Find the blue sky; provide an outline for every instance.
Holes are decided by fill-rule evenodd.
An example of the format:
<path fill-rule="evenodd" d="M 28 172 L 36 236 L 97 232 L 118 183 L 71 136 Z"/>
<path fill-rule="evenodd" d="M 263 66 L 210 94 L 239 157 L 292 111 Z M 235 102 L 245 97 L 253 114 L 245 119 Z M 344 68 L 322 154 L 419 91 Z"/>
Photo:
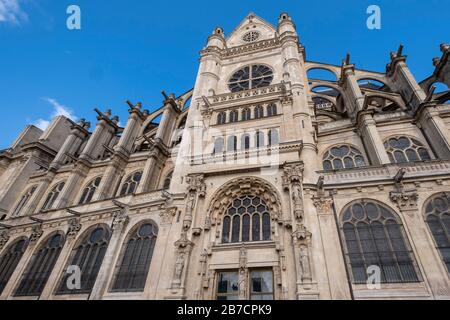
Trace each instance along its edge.
<path fill-rule="evenodd" d="M 25 125 L 32 123 L 44 126 L 52 115 L 62 113 L 77 118 L 83 117 L 95 123 L 93 108 L 111 108 L 125 124 L 127 116 L 127 98 L 133 102 L 143 101 L 144 107 L 153 110 L 160 106 L 162 99 L 161 90 L 180 94 L 192 88 L 197 73 L 198 53 L 215 26 L 220 25 L 229 34 L 249 12 L 254 12 L 275 25 L 280 12 L 288 11 L 295 21 L 301 41 L 306 47 L 308 60 L 339 64 L 347 52 L 351 52 L 352 60 L 359 68 L 384 71 L 389 58 L 389 52 L 395 50 L 400 42 L 404 43 L 409 66 L 419 81 L 433 72 L 431 58 L 440 56 L 439 43 L 450 42 L 448 23 L 450 0 L 352 0 L 340 1 L 326 0 L 316 1 L 294 0 L 163 1 L 75 0 L 0 0 L 0 149 L 9 146 Z M 66 9 L 71 3 L 81 7 L 82 30 L 70 32 L 66 27 Z M 380 5 L 382 12 L 382 30 L 369 30 L 366 26 L 366 8 L 372 4 Z"/>

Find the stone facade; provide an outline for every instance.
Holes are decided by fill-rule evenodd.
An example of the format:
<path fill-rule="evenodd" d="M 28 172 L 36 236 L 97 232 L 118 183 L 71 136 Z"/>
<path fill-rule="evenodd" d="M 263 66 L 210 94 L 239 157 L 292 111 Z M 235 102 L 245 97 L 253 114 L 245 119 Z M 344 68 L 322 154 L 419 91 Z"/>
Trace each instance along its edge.
<path fill-rule="evenodd" d="M 220 27 L 215 29 L 200 54 L 200 65 L 194 88 L 179 96 L 164 94 L 163 106 L 153 113 L 143 109 L 142 104 L 129 102 L 129 117 L 123 129 L 110 110 L 99 112 L 95 128 L 82 119 L 78 124 L 58 116 L 44 132 L 32 126 L 27 127 L 11 146 L 0 153 L 0 269 L 0 299 L 215 299 L 220 298 L 251 299 L 450 299 L 449 261 L 450 125 L 450 92 L 433 92 L 432 84 L 438 81 L 450 85 L 450 46 L 441 45 L 442 57 L 434 59 L 435 74 L 418 83 L 409 70 L 401 47 L 391 57 L 385 73 L 358 70 L 347 55 L 340 66 L 309 61 L 289 14 L 282 13 L 277 28 L 251 13 L 228 37 Z M 356 222 L 360 249 L 352 249 L 350 235 L 344 224 L 351 215 L 362 221 L 355 203 L 364 209 L 371 222 L 375 245 L 368 249 Z M 384 280 L 375 291 L 359 280 L 358 256 L 368 267 L 373 252 L 383 264 Z M 62 290 L 71 262 L 80 261 L 82 289 Z M 428 214 L 434 209 L 432 199 L 443 225 L 440 240 L 436 238 Z M 383 216 L 386 235 L 377 238 L 373 213 L 370 207 Z M 308 75 L 315 69 L 327 70 L 336 80 L 314 79 Z M 403 240 L 394 239 L 388 224 L 399 226 Z M 364 251 L 359 257 L 354 250 Z M 77 260 L 77 254 L 86 258 Z"/>

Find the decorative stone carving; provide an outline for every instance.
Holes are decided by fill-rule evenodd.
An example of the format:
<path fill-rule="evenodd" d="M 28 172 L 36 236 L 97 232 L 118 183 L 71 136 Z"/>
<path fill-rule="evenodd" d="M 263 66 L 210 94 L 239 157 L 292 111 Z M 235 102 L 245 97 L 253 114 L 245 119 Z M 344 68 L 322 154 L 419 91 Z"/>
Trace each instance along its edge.
<path fill-rule="evenodd" d="M 199 197 L 205 197 L 206 193 L 206 185 L 204 181 L 204 175 L 202 174 L 196 174 L 194 175 L 188 175 L 186 179 L 186 181 L 188 184 L 188 192 L 193 192 L 197 193 Z"/>
<path fill-rule="evenodd" d="M 410 216 L 414 216 L 413 212 L 418 210 L 418 194 L 416 189 L 406 190 L 403 182 L 405 174 L 407 172 L 405 168 L 401 168 L 398 172 L 394 178 L 395 190 L 390 192 L 390 200 L 396 204 L 400 211 L 407 212 Z"/>
<path fill-rule="evenodd" d="M 185 217 L 183 223 L 183 230 L 186 231 L 190 229 L 192 225 L 193 218 L 195 206 L 197 201 L 197 197 L 205 197 L 206 193 L 206 185 L 204 182 L 204 176 L 201 174 L 197 174 L 195 175 L 191 175 L 187 176 L 186 181 L 188 185 L 186 205 L 186 212 Z"/>
<path fill-rule="evenodd" d="M 42 235 L 43 233 L 42 225 L 40 224 L 32 227 L 32 231 L 29 239 L 30 243 L 36 243 Z"/>
<path fill-rule="evenodd" d="M 3 248 L 9 240 L 10 239 L 9 232 L 6 230 L 4 230 L 0 232 L 0 250 L 4 249 Z"/>
<path fill-rule="evenodd" d="M 172 283 L 172 289 L 178 289 L 182 288 L 182 285 L 186 276 L 186 269 L 189 257 L 194 243 L 193 243 L 187 239 L 187 233 L 183 232 L 180 239 L 175 242 L 176 252 L 176 257 L 173 276 Z"/>
<path fill-rule="evenodd" d="M 398 207 L 400 211 L 418 210 L 418 194 L 416 190 L 407 190 L 405 191 L 394 191 L 390 192 L 390 198 Z"/>
<path fill-rule="evenodd" d="M 239 256 L 239 280 L 238 278 L 239 284 L 239 300 L 243 300 L 247 299 L 247 289 L 248 281 L 247 272 L 248 274 L 247 265 L 247 250 L 244 246 L 240 249 Z"/>
<path fill-rule="evenodd" d="M 298 163 L 296 164 L 290 164 L 284 166 L 284 173 L 282 179 L 283 183 L 283 187 L 286 191 L 290 191 L 292 201 L 292 205 L 294 216 L 297 220 L 302 221 L 304 217 L 303 198 L 302 181 L 303 183 L 303 170 L 304 168 L 303 163 Z"/>
<path fill-rule="evenodd" d="M 308 284 L 312 282 L 312 278 L 310 254 L 311 240 L 312 234 L 308 230 L 303 224 L 298 224 L 296 230 L 292 235 L 293 236 L 295 255 L 296 259 L 297 273 L 297 278 L 304 284 Z"/>
<path fill-rule="evenodd" d="M 116 211 L 113 216 L 113 219 L 112 228 L 114 231 L 117 230 L 121 230 L 126 226 L 129 221 L 129 217 L 126 209 L 121 209 L 123 210 Z"/>
<path fill-rule="evenodd" d="M 69 220 L 68 224 L 69 224 L 67 233 L 67 237 L 71 239 L 74 239 L 81 229 L 82 227 L 81 220 L 78 218 L 73 218 Z"/>
<path fill-rule="evenodd" d="M 164 206 L 161 209 L 160 213 L 161 223 L 163 225 L 169 225 L 172 223 L 173 219 L 176 215 L 178 209 L 176 208 L 178 207 L 170 207 L 168 208 Z"/>
<path fill-rule="evenodd" d="M 302 245 L 304 244 L 309 245 L 311 240 L 312 235 L 303 224 L 299 224 L 297 225 L 297 229 L 293 234 L 293 236 L 297 243 Z"/>
<path fill-rule="evenodd" d="M 316 197 L 312 199 L 317 210 L 317 214 L 320 215 L 328 215 L 332 214 L 332 210 L 333 200 L 331 197 Z"/>

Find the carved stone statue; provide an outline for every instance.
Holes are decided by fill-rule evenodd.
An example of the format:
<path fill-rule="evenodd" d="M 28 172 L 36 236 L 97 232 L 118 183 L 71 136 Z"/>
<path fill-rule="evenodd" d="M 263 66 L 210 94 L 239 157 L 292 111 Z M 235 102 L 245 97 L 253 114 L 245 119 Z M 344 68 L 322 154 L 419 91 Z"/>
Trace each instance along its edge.
<path fill-rule="evenodd" d="M 180 284 L 185 264 L 185 256 L 184 252 L 179 252 L 177 258 L 175 265 L 175 270 L 174 281 Z"/>
<path fill-rule="evenodd" d="M 309 251 L 307 247 L 307 246 L 304 245 L 300 247 L 300 263 L 302 275 L 302 280 L 310 280 L 311 278 L 310 262 L 309 255 Z"/>

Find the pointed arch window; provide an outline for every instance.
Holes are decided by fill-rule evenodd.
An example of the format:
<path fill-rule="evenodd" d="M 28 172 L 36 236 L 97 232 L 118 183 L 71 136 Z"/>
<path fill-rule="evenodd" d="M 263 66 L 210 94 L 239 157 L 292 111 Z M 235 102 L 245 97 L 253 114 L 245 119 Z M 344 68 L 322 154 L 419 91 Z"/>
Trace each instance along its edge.
<path fill-rule="evenodd" d="M 47 197 L 45 202 L 42 208 L 42 210 L 48 210 L 52 209 L 53 206 L 56 200 L 57 200 L 65 185 L 65 182 L 60 182 L 62 183 L 57 184 L 50 192 Z"/>
<path fill-rule="evenodd" d="M 425 219 L 432 234 L 438 250 L 449 273 L 450 273 L 450 193 L 442 193 L 429 200 L 425 208 Z"/>
<path fill-rule="evenodd" d="M 217 124 L 222 125 L 226 123 L 226 113 L 224 112 L 220 112 L 217 116 Z"/>
<path fill-rule="evenodd" d="M 99 226 L 84 234 L 81 241 L 72 251 L 68 266 L 78 266 L 81 271 L 81 287 L 78 291 L 77 289 L 70 290 L 67 285 L 67 280 L 70 274 L 64 274 L 56 294 L 90 294 L 95 283 L 109 243 L 111 231 L 105 226 Z"/>
<path fill-rule="evenodd" d="M 33 186 L 27 190 L 25 194 L 23 194 L 19 202 L 14 210 L 12 214 L 13 217 L 15 217 L 19 216 L 22 210 L 26 205 L 29 201 L 30 199 L 33 195 L 37 188 L 37 186 Z"/>
<path fill-rule="evenodd" d="M 392 163 L 403 163 L 421 161 L 426 161 L 431 160 L 428 150 L 424 147 L 422 143 L 415 139 L 404 136 L 397 136 L 399 137 L 394 137 L 385 142 L 384 146 Z"/>
<path fill-rule="evenodd" d="M 91 202 L 94 195 L 101 182 L 101 177 L 97 177 L 97 178 L 90 182 L 88 185 L 84 190 L 81 198 L 79 203 L 80 205 L 85 204 L 87 204 Z"/>
<path fill-rule="evenodd" d="M 332 148 L 325 153 L 323 157 L 323 166 L 326 171 L 332 170 L 347 169 L 359 167 L 365 167 L 366 165 L 364 158 L 359 150 L 355 148 L 348 145 L 340 145 Z"/>
<path fill-rule="evenodd" d="M 164 181 L 163 188 L 163 189 L 167 189 L 166 190 L 170 188 L 171 180 L 172 182 L 173 171 L 169 173 L 166 177 Z"/>
<path fill-rule="evenodd" d="M 255 118 L 255 119 L 259 119 L 264 117 L 264 111 L 263 107 L 259 105 L 260 106 L 256 106 L 254 110 Z"/>
<path fill-rule="evenodd" d="M 120 196 L 124 196 L 132 194 L 136 191 L 138 187 L 142 177 L 143 172 L 142 171 L 138 171 L 128 176 L 124 183 L 123 184 L 121 189 Z"/>
<path fill-rule="evenodd" d="M 232 110 L 234 111 L 231 111 L 229 116 L 230 118 L 230 123 L 233 123 L 238 122 L 239 116 L 239 114 L 237 110 Z"/>
<path fill-rule="evenodd" d="M 267 114 L 269 117 L 274 116 L 278 115 L 277 114 L 277 107 L 275 103 L 272 103 L 267 106 Z"/>
<path fill-rule="evenodd" d="M 120 263 L 116 268 L 116 275 L 112 291 L 117 292 L 139 292 L 144 290 L 157 238 L 158 231 L 156 226 L 151 223 L 145 223 L 132 230 L 127 240 L 124 244 Z"/>
<path fill-rule="evenodd" d="M 16 241 L 7 248 L 0 258 L 0 295 L 6 286 L 23 255 L 28 245 L 28 241 L 24 239 L 21 239 Z"/>
<path fill-rule="evenodd" d="M 246 121 L 251 119 L 251 112 L 250 108 L 245 108 L 244 110 L 243 108 L 242 115 L 242 121 Z"/>
<path fill-rule="evenodd" d="M 235 199 L 229 207 L 224 217 L 222 233 L 222 243 L 234 243 L 260 241 L 267 241 L 271 239 L 271 222 L 269 209 L 265 202 L 259 197 L 248 195 Z"/>
<path fill-rule="evenodd" d="M 342 218 L 342 231 L 345 241 L 347 253 L 347 262 L 351 271 L 354 284 L 362 284 L 367 283 L 367 272 L 369 267 L 374 266 L 379 266 L 381 273 L 381 283 L 397 283 L 420 282 L 419 273 L 407 238 L 400 220 L 396 214 L 386 207 L 372 201 L 359 201 L 346 209 Z"/>
<path fill-rule="evenodd" d="M 40 296 L 48 280 L 56 262 L 64 245 L 65 240 L 63 235 L 58 233 L 48 238 L 41 246 L 34 255 L 23 276 L 16 292 L 14 296 Z"/>
<path fill-rule="evenodd" d="M 241 138 L 241 149 L 245 150 L 249 150 L 250 148 L 250 135 L 248 134 L 244 134 Z"/>

